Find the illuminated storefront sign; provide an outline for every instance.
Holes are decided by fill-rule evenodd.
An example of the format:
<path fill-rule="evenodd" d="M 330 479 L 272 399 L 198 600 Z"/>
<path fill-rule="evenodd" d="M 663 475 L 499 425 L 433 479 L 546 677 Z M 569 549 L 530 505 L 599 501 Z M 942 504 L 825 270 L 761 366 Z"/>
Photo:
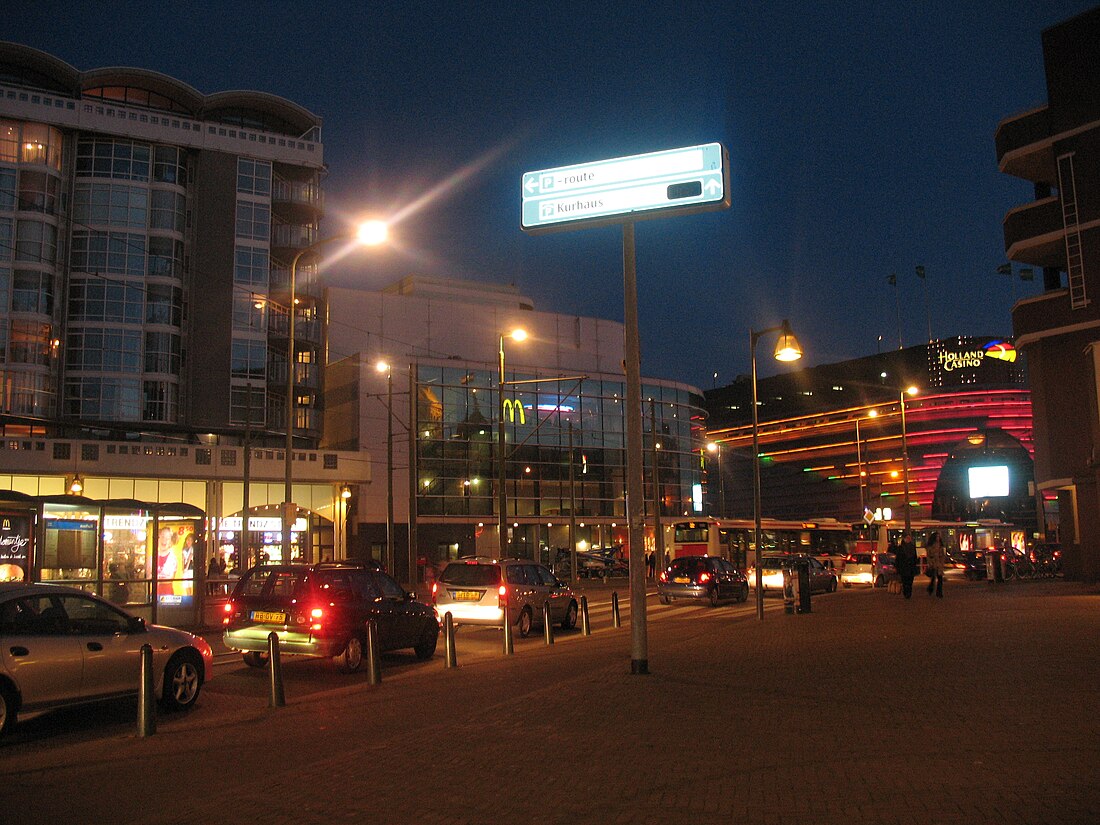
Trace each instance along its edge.
<path fill-rule="evenodd" d="M 256 532 L 282 532 L 282 520 L 278 517 L 271 517 L 249 516 L 249 531 Z M 217 530 L 225 532 L 240 532 L 242 525 L 242 518 L 237 516 L 219 519 L 217 526 Z M 304 532 L 307 528 L 306 518 L 298 517 L 291 527 L 292 532 Z"/>
<path fill-rule="evenodd" d="M 30 518 L 26 516 L 9 515 L 5 514 L 0 517 L 0 581 L 22 581 L 27 579 L 30 539 Z"/>
<path fill-rule="evenodd" d="M 931 385 L 936 386 L 949 386 L 984 383 L 989 384 L 1020 383 L 1022 374 L 1016 363 L 1016 351 L 1012 342 L 1001 339 L 964 337 L 935 341 L 928 346 L 928 363 Z"/>
<path fill-rule="evenodd" d="M 517 400 L 507 399 L 503 403 L 504 415 L 509 421 L 514 423 L 518 420 L 520 424 L 526 424 L 526 418 L 524 408 L 521 402 Z"/>

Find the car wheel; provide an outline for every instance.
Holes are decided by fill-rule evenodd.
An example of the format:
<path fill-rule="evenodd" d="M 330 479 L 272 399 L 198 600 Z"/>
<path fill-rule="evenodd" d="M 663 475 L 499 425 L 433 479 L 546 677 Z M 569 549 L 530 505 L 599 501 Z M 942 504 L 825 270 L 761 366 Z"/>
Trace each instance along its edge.
<path fill-rule="evenodd" d="M 344 650 L 333 659 L 340 670 L 345 673 L 353 673 L 360 669 L 364 660 L 364 647 L 362 638 L 356 634 L 349 637 L 349 638 Z"/>
<path fill-rule="evenodd" d="M 874 581 L 873 587 L 878 587 L 880 588 L 886 586 L 886 580 L 884 576 L 880 574 Z"/>
<path fill-rule="evenodd" d="M 663 604 L 667 605 L 670 604 L 671 600 L 669 596 L 662 594 L 659 597 L 659 601 Z"/>
<path fill-rule="evenodd" d="M 572 601 L 571 600 L 561 624 L 562 630 L 571 630 L 576 627 L 578 614 L 578 607 L 576 602 Z"/>
<path fill-rule="evenodd" d="M 527 638 L 531 632 L 532 624 L 532 614 L 529 607 L 525 607 L 521 612 L 518 622 L 518 631 L 521 638 Z"/>
<path fill-rule="evenodd" d="M 748 601 L 749 593 L 749 587 L 746 581 L 745 583 L 742 583 L 739 594 L 739 601 L 743 603 Z"/>
<path fill-rule="evenodd" d="M 162 703 L 166 710 L 173 711 L 187 710 L 194 705 L 198 698 L 203 682 L 203 666 L 201 656 L 194 651 L 184 650 L 176 653 L 169 661 L 164 673 L 164 683 L 162 691 Z"/>
<path fill-rule="evenodd" d="M 250 651 L 243 654 L 243 662 L 250 667 L 257 668 L 263 668 L 268 664 L 269 658 L 264 654 L 257 651 Z"/>
<path fill-rule="evenodd" d="M 0 737 L 13 727 L 16 721 L 16 703 L 14 692 L 5 685 L 0 684 Z"/>
<path fill-rule="evenodd" d="M 719 603 L 719 594 L 717 586 L 711 588 L 708 594 L 708 600 L 711 607 L 717 607 Z"/>
<path fill-rule="evenodd" d="M 425 660 L 432 657 L 437 647 L 439 632 L 438 625 L 433 622 L 429 626 L 425 635 L 418 644 L 414 646 L 414 652 L 417 658 L 421 660 Z"/>

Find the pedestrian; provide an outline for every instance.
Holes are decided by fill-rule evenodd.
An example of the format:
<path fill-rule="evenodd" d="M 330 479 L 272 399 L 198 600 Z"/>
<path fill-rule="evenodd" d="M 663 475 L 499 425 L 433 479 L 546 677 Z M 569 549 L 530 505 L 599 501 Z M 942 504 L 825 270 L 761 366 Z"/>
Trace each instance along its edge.
<path fill-rule="evenodd" d="M 944 573 L 946 566 L 946 551 L 938 532 L 931 532 L 926 543 L 927 557 L 927 572 L 930 580 L 926 590 L 931 596 L 934 590 L 937 597 L 942 598 L 943 592 Z"/>
<path fill-rule="evenodd" d="M 912 593 L 913 581 L 916 574 L 918 563 L 915 543 L 911 531 L 907 529 L 903 534 L 902 540 L 898 547 L 895 560 L 896 569 L 902 584 L 902 591 L 905 598 L 910 600 Z"/>
<path fill-rule="evenodd" d="M 655 551 L 651 551 L 646 554 L 647 577 L 652 580 L 655 575 L 656 559 L 656 555 Z"/>
<path fill-rule="evenodd" d="M 219 553 L 210 557 L 206 573 L 207 583 L 207 591 L 209 595 L 215 595 L 217 588 L 217 584 L 214 580 L 220 576 L 221 572 L 218 557 Z"/>

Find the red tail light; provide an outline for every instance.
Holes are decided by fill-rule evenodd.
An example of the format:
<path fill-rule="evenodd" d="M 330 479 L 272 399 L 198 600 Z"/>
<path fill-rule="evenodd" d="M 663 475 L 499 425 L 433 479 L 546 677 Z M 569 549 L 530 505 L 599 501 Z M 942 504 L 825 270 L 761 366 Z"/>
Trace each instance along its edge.
<path fill-rule="evenodd" d="M 711 576 L 708 572 L 703 572 L 699 574 L 698 580 L 700 584 L 705 583 L 710 580 Z"/>
<path fill-rule="evenodd" d="M 668 576 L 667 571 L 662 571 L 659 575 L 659 579 L 663 582 L 667 582 L 668 580 Z"/>
<path fill-rule="evenodd" d="M 319 631 L 322 627 L 322 621 L 324 614 L 324 610 L 319 607 L 312 609 L 310 613 L 311 625 L 311 631 Z"/>
<path fill-rule="evenodd" d="M 438 591 L 438 582 L 433 582 L 431 591 L 432 603 L 433 605 L 436 604 L 436 600 Z"/>
<path fill-rule="evenodd" d="M 231 616 L 234 610 L 234 605 L 231 601 L 227 601 L 224 606 L 223 610 L 226 615 L 223 618 L 223 625 L 229 626 L 231 620 Z"/>

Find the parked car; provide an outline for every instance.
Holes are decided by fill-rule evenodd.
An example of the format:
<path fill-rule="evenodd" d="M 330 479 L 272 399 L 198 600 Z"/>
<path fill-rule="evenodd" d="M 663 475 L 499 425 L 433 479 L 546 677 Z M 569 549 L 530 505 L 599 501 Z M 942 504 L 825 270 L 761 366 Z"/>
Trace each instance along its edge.
<path fill-rule="evenodd" d="M 141 646 L 148 644 L 153 648 L 154 691 L 167 710 L 186 710 L 196 703 L 203 683 L 211 677 L 213 660 L 210 645 L 203 639 L 181 630 L 153 625 L 96 596 L 79 589 L 43 583 L 0 582 L 0 735 L 14 724 L 18 714 L 30 714 L 56 708 L 135 695 L 139 687 Z"/>
<path fill-rule="evenodd" d="M 847 588 L 855 584 L 866 584 L 875 587 L 884 587 L 890 576 L 896 572 L 894 565 L 894 556 L 890 554 L 866 553 L 855 553 L 847 557 L 840 572 L 839 578 L 842 585 Z"/>
<path fill-rule="evenodd" d="M 578 613 L 578 601 L 571 587 L 557 579 L 546 566 L 524 559 L 495 559 L 484 557 L 457 559 L 446 566 L 432 590 L 432 599 L 441 622 L 449 612 L 456 625 L 502 626 L 506 606 L 509 623 L 516 626 L 521 637 L 528 636 L 533 626 L 542 624 L 543 604 L 550 601 L 552 621 L 567 630 L 575 627 Z"/>
<path fill-rule="evenodd" d="M 960 571 L 966 580 L 981 580 L 986 578 L 987 572 L 985 553 L 980 550 L 963 551 L 959 550 L 948 551 L 948 558 L 947 573 L 954 571 Z"/>
<path fill-rule="evenodd" d="M 375 622 L 380 653 L 410 647 L 420 660 L 434 655 L 440 631 L 433 608 L 416 599 L 416 594 L 404 590 L 390 575 L 366 565 L 349 563 L 260 565 L 249 569 L 239 581 L 225 607 L 223 642 L 228 649 L 242 652 L 245 663 L 258 668 L 267 664 L 268 636 L 273 631 L 278 633 L 281 653 L 331 657 L 342 671 L 350 673 L 359 670 L 364 663 L 368 622 Z"/>
<path fill-rule="evenodd" d="M 658 577 L 657 590 L 660 601 L 667 605 L 674 599 L 706 599 L 714 607 L 721 601 L 731 599 L 742 602 L 748 599 L 749 587 L 744 574 L 725 559 L 708 556 L 686 556 L 675 559 Z"/>
<path fill-rule="evenodd" d="M 796 564 L 804 562 L 809 566 L 810 587 L 812 592 L 831 592 L 837 589 L 838 578 L 833 572 L 828 570 L 817 559 L 807 555 L 798 554 L 794 555 L 782 555 L 764 556 L 761 562 L 763 591 L 766 595 L 768 591 L 782 592 L 783 586 L 784 570 L 790 570 L 797 574 Z M 748 584 L 755 589 L 755 567 L 750 567 L 747 576 Z"/>

